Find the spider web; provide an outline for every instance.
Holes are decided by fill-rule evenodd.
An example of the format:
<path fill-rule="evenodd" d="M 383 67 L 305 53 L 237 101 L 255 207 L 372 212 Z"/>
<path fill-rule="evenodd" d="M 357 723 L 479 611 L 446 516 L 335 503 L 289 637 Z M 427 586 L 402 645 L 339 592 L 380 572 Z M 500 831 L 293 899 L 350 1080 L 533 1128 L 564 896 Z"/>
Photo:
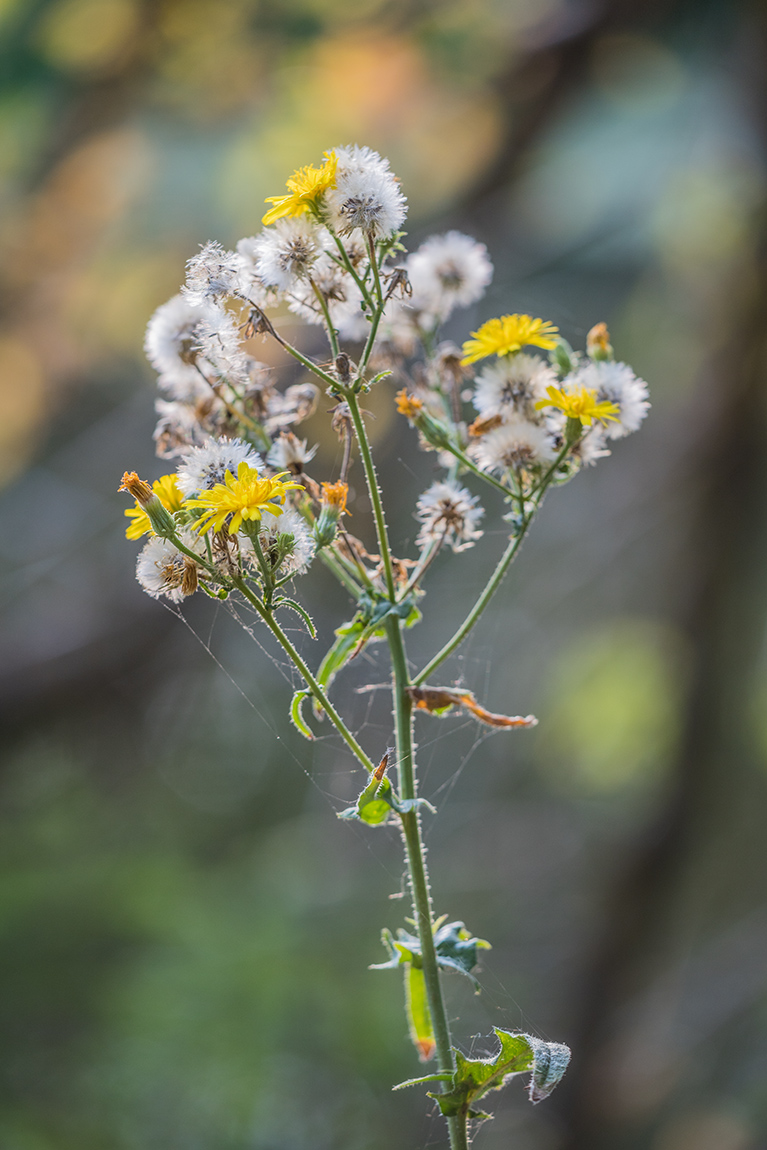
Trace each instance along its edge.
<path fill-rule="evenodd" d="M 332 727 L 318 734 L 316 721 L 313 725 L 315 740 L 307 749 L 310 765 L 284 740 L 285 719 L 275 722 L 272 702 L 262 690 L 263 672 L 251 675 L 247 692 L 214 651 L 213 638 L 221 610 L 215 612 L 207 637 L 192 625 L 178 606 L 164 604 L 187 628 L 260 721 L 265 724 L 292 764 L 300 770 L 334 813 L 349 804 L 349 794 L 339 795 L 323 783 L 326 776 L 337 778 L 339 774 L 363 780 L 363 772 Z M 422 719 L 424 725 L 418 732 L 419 792 L 436 806 L 444 807 L 473 759 L 491 737 L 509 738 L 508 733 L 485 727 L 471 717 L 454 714 L 444 719 Z M 381 680 L 389 671 L 384 644 L 370 644 L 351 666 L 343 667 L 340 676 L 365 678 L 367 682 L 356 690 L 343 684 L 362 712 L 349 727 L 375 760 L 393 740 L 393 720 L 389 709 L 382 715 L 377 699 L 391 688 Z M 474 972 L 481 992 L 477 1001 L 489 1024 L 529 1031 L 546 1040 L 551 1040 L 535 1023 L 490 965 Z M 290 660 L 276 652 L 257 612 L 244 600 L 229 599 L 221 606 L 293 692 L 305 686 L 304 680 Z M 487 697 L 491 687 L 494 650 L 501 636 L 495 627 L 481 637 L 482 655 L 475 654 L 476 638 L 471 635 L 450 662 L 459 673 L 450 680 L 459 685 L 482 682 L 482 697 Z M 396 827 L 370 829 L 351 820 L 347 825 L 394 885 L 390 899 L 408 898 L 405 867 L 393 867 L 389 857 L 392 838 L 400 834 Z M 281 613 L 280 624 L 298 647 L 307 639 L 306 627 L 287 609 Z M 429 1117 L 426 1147 L 443 1144 L 443 1121 L 436 1105 Z M 464 749 L 458 762 L 445 775 L 445 763 L 455 756 L 455 736 L 470 729 L 475 732 L 468 749 Z M 468 1055 L 484 1055 L 492 1044 L 486 1032 L 469 1036 Z M 326 745 L 336 750 L 324 771 L 316 763 L 316 749 Z M 423 820 L 423 836 L 428 847 L 435 827 L 430 817 Z M 285 718 L 290 701 L 285 697 Z"/>

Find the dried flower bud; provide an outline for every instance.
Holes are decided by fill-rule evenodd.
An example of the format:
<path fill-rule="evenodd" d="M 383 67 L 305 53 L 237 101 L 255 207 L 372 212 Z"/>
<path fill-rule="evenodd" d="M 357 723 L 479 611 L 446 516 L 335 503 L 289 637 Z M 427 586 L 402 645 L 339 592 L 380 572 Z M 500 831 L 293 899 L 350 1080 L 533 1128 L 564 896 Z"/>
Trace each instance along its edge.
<path fill-rule="evenodd" d="M 125 472 L 122 477 L 121 484 L 117 492 L 126 491 L 141 504 L 142 508 L 146 508 L 149 502 L 155 497 L 151 486 L 140 478 L 136 472 Z"/>
<path fill-rule="evenodd" d="M 322 483 L 322 498 L 320 514 L 314 526 L 314 537 L 318 548 L 329 545 L 336 538 L 338 522 L 341 516 L 346 510 L 346 501 L 348 493 L 348 484 L 340 481 L 332 484 Z"/>
<path fill-rule="evenodd" d="M 126 491 L 135 498 L 148 516 L 152 529 L 157 536 L 167 539 L 172 538 L 176 535 L 176 524 L 172 516 L 148 483 L 142 480 L 136 472 L 124 472 L 118 491 Z"/>
<path fill-rule="evenodd" d="M 501 426 L 503 422 L 503 417 L 498 413 L 486 417 L 479 415 L 468 428 L 468 433 L 471 438 L 479 438 Z"/>
<path fill-rule="evenodd" d="M 423 409 L 423 402 L 411 394 L 410 395 L 404 387 L 395 397 L 396 401 L 397 411 L 401 414 L 405 415 L 408 419 L 415 422 L 419 417 Z"/>
<path fill-rule="evenodd" d="M 604 360 L 613 359 L 613 349 L 610 343 L 610 338 L 608 328 L 604 322 L 600 322 L 592 327 L 587 336 L 587 352 L 590 357 L 595 360 Z"/>
<path fill-rule="evenodd" d="M 349 384 L 351 380 L 351 360 L 347 353 L 342 352 L 336 357 L 335 364 L 336 372 L 340 383 L 345 386 Z"/>

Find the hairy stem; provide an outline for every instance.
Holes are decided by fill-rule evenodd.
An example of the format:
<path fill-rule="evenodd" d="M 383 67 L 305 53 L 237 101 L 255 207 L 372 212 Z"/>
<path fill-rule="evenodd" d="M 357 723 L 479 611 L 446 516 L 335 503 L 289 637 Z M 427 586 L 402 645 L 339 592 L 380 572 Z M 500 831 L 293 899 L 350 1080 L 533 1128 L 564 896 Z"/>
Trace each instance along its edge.
<path fill-rule="evenodd" d="M 455 1070 L 451 1035 L 442 990 L 433 933 L 433 917 L 427 869 L 418 810 L 414 809 L 400 816 L 407 861 L 410 887 L 421 950 L 425 986 L 434 1031 L 439 1071 L 451 1075 Z M 393 678 L 393 699 L 395 712 L 399 794 L 402 799 L 417 798 L 417 785 L 414 754 L 412 701 L 407 691 L 410 682 L 400 620 L 391 616 L 387 621 L 387 634 L 391 655 Z M 451 1150 L 467 1150 L 466 1120 L 459 1115 L 448 1119 Z"/>
<path fill-rule="evenodd" d="M 354 267 L 340 237 L 325 223 L 339 251 L 342 261 L 347 272 L 351 275 L 360 291 L 368 307 L 371 314 L 375 311 L 375 305 L 364 281 L 359 275 Z"/>
<path fill-rule="evenodd" d="M 345 393 L 354 425 L 360 449 L 365 476 L 374 516 L 379 549 L 383 564 L 388 596 L 393 602 L 395 598 L 395 585 L 386 525 L 378 482 L 369 442 L 357 399 L 357 395 L 350 390 Z"/>
<path fill-rule="evenodd" d="M 500 585 L 510 565 L 514 559 L 532 521 L 533 514 L 525 518 L 518 534 L 511 538 L 507 547 L 480 595 L 463 622 L 450 639 L 430 661 L 413 679 L 413 685 L 418 685 L 426 681 L 436 668 L 460 645 L 479 619 L 490 600 Z"/>
<path fill-rule="evenodd" d="M 313 279 L 309 276 L 309 282 L 321 307 L 324 316 L 325 324 L 333 358 L 336 359 L 339 353 L 338 336 L 331 319 L 327 301 L 324 294 Z"/>

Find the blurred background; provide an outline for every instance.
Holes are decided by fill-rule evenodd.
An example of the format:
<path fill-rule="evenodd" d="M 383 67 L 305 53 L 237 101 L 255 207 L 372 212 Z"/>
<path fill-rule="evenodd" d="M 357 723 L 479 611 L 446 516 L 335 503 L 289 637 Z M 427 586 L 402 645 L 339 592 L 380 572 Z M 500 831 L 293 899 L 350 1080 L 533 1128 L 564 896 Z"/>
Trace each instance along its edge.
<path fill-rule="evenodd" d="M 767 260 L 765 8 L 745 0 L 387 0 L 1 0 L 0 99 L 0 373 L 3 765 L 0 783 L 0 1145 L 8 1150 L 378 1150 L 442 1145 L 443 1131 L 418 1090 L 390 1094 L 390 1085 L 419 1071 L 405 1033 L 399 976 L 366 970 L 384 957 L 378 931 L 403 924 L 401 851 L 395 833 L 336 821 L 360 780 L 334 737 L 307 744 L 288 725 L 289 676 L 268 642 L 209 601 L 188 603 L 184 623 L 138 589 L 117 484 L 126 467 L 152 478 L 168 469 L 152 455 L 154 379 L 142 356 L 142 332 L 152 310 L 178 289 L 185 261 L 207 238 L 232 243 L 258 229 L 265 194 L 279 194 L 287 174 L 338 143 L 363 142 L 389 156 L 410 200 L 409 243 L 454 226 L 488 243 L 497 271 L 489 296 L 449 328 L 457 340 L 489 316 L 520 310 L 553 320 L 577 348 L 594 321 L 607 320 L 618 355 L 649 381 L 654 405 L 643 431 L 549 500 L 517 565 L 476 633 L 444 670 L 494 709 L 540 716 L 536 732 L 490 734 L 461 718 L 418 717 L 424 792 L 441 810 L 427 828 L 436 907 L 491 941 L 475 997 L 467 983 L 445 980 L 458 1042 L 476 1052 L 494 1023 L 572 1044 L 575 1060 L 557 1094 L 533 1110 L 517 1082 L 504 1091 L 474 1144 L 483 1150 L 757 1150 L 767 1148 L 767 652 L 766 381 Z M 433 472 L 383 386 L 369 399 L 397 549 L 407 554 L 416 530 L 411 509 Z M 487 535 L 472 552 L 439 560 L 431 579 L 429 620 L 410 634 L 411 655 L 420 663 L 450 632 L 504 544 L 498 506 L 488 497 Z M 351 687 L 388 678 L 376 648 L 336 686 L 372 754 L 392 739 L 386 693 L 353 696 Z M 300 585 L 327 642 L 351 608 L 321 568 Z M 318 473 L 338 465 L 323 406 L 302 432 L 322 443 Z M 353 504 L 355 533 L 373 542 L 363 494 Z"/>

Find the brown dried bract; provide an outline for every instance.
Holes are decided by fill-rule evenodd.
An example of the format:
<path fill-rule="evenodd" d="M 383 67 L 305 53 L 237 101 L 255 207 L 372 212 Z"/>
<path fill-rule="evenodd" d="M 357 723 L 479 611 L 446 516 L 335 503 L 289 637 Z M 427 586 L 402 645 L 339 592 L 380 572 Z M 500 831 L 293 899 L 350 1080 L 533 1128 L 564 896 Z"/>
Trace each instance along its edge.
<path fill-rule="evenodd" d="M 481 437 L 500 426 L 504 422 L 500 413 L 485 417 L 480 416 L 468 427 L 468 433 L 470 437 L 475 438 Z"/>
<path fill-rule="evenodd" d="M 507 716 L 488 711 L 477 702 L 471 691 L 452 688 L 410 687 L 406 690 L 414 701 L 417 709 L 425 710 L 431 713 L 453 706 L 461 706 L 466 708 L 480 721 L 487 725 L 497 728 L 511 729 L 516 728 L 527 728 L 537 725 L 538 720 L 532 715 L 524 716 Z"/>

